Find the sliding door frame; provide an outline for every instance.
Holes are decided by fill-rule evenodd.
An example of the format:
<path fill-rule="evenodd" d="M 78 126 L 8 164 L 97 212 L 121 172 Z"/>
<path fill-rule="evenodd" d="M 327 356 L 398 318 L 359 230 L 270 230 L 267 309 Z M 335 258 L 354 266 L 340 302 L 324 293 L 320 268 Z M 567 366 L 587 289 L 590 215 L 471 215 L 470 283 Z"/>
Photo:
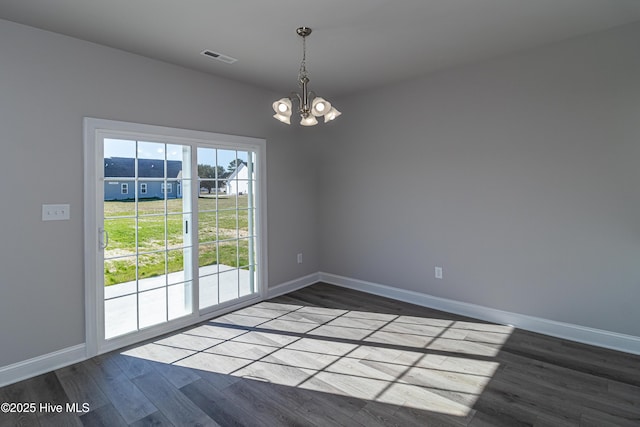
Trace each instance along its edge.
<path fill-rule="evenodd" d="M 200 322 L 236 309 L 262 300 L 266 297 L 268 276 L 267 263 L 266 139 L 223 134 L 84 117 L 84 199 L 85 295 L 85 333 L 87 357 L 91 357 L 165 333 Z M 104 339 L 104 292 L 99 292 L 97 284 L 103 281 L 103 271 L 99 267 L 102 256 L 99 248 L 101 237 L 98 231 L 98 215 L 104 214 L 100 209 L 104 200 L 104 184 L 96 179 L 104 165 L 100 141 L 106 136 L 112 138 L 115 134 L 124 137 L 134 135 L 147 137 L 151 140 L 174 141 L 178 143 L 186 141 L 193 144 L 256 153 L 255 172 L 256 180 L 255 209 L 256 289 L 256 293 L 217 305 L 213 308 L 199 310 L 198 279 L 194 277 L 192 308 L 192 314 L 172 321 L 169 327 L 166 323 L 144 329 L 133 334 L 108 341 Z M 196 167 L 194 172 L 191 197 L 197 197 L 199 189 Z M 194 212 L 194 227 L 197 232 L 197 212 Z M 194 260 L 194 271 L 197 271 L 197 253 Z M 192 166 L 195 162 L 195 149 L 192 153 Z"/>

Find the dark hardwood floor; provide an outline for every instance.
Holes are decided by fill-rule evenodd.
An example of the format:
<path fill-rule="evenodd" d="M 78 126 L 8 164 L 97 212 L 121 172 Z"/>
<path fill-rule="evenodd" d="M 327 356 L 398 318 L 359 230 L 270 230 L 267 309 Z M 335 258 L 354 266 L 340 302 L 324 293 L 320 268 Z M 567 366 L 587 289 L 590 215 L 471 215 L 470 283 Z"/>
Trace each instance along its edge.
<path fill-rule="evenodd" d="M 58 404 L 77 403 L 80 411 L 0 414 L 0 426 L 271 426 L 289 425 L 350 426 L 640 426 L 640 357 L 548 337 L 323 284 L 318 284 L 124 350 L 117 351 L 0 389 L 0 402 L 26 402 Z"/>

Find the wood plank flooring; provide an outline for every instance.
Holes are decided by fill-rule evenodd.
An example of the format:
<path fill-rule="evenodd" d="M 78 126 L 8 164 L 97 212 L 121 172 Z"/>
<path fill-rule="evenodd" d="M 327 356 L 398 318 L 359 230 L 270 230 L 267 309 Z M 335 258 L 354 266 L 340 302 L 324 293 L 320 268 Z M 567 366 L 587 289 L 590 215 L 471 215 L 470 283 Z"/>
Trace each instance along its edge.
<path fill-rule="evenodd" d="M 640 356 L 602 349 L 445 313 L 325 284 L 317 284 L 302 290 L 269 300 L 184 330 L 1 388 L 0 402 L 69 403 L 88 404 L 89 412 L 42 412 L 0 415 L 0 426 L 344 426 L 640 426 Z"/>

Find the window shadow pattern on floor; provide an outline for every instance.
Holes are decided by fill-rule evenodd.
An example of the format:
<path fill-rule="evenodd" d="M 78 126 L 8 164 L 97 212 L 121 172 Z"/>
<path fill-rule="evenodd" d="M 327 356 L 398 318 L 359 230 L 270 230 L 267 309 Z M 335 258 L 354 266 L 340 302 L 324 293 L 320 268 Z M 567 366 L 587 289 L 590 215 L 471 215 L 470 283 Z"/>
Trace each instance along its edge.
<path fill-rule="evenodd" d="M 358 304 L 327 304 L 305 303 L 292 297 L 281 297 L 274 300 L 263 302 L 214 319 L 204 324 L 119 352 L 121 357 L 139 359 L 215 375 L 214 383 L 220 384 L 220 376 L 229 377 L 221 383 L 232 383 L 239 378 L 302 390 L 465 418 L 470 416 L 473 406 L 499 367 L 495 357 L 512 332 L 513 327 L 465 320 L 404 314 L 396 310 L 344 308 L 350 306 L 358 308 Z"/>

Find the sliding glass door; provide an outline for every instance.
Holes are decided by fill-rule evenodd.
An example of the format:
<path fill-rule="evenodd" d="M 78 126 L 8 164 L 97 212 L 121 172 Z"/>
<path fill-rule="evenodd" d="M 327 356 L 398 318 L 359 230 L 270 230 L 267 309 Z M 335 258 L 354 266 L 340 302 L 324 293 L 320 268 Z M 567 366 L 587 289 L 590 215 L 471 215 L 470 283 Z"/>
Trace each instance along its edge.
<path fill-rule="evenodd" d="M 256 203 L 260 196 L 256 171 L 260 162 L 260 147 L 224 141 L 214 141 L 131 132 L 95 130 L 95 155 L 98 160 L 94 171 L 96 246 L 94 271 L 96 277 L 95 292 L 98 351 L 129 343 L 191 323 L 223 307 L 259 298 L 260 279 L 258 275 L 260 238 L 259 217 L 261 213 Z"/>

